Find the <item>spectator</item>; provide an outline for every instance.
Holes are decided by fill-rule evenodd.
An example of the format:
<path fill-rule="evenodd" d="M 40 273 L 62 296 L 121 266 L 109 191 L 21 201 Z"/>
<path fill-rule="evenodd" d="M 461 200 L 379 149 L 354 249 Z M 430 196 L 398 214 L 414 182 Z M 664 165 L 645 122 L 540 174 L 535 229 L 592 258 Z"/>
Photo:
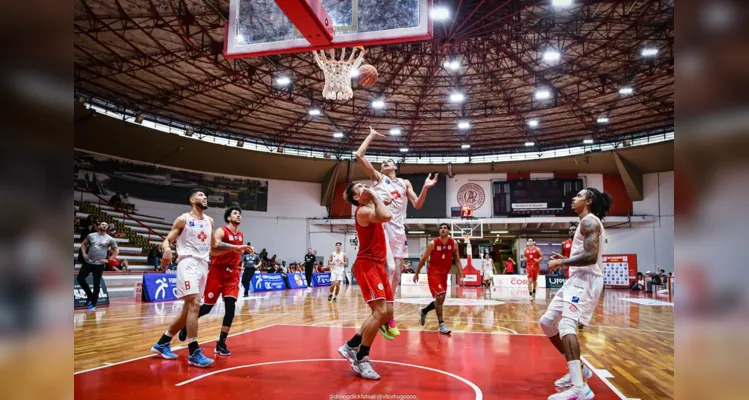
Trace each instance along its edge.
<path fill-rule="evenodd" d="M 116 257 L 119 251 L 117 244 L 113 238 L 106 234 L 108 226 L 107 222 L 100 222 L 97 232 L 89 234 L 84 240 L 81 245 L 81 250 L 84 261 L 76 280 L 86 294 L 88 300 L 87 305 L 88 309 L 95 309 L 99 295 L 101 278 L 105 267 L 109 260 L 107 257 L 111 248 L 114 257 Z M 93 293 L 86 280 L 89 274 L 93 274 Z"/>
<path fill-rule="evenodd" d="M 656 285 L 660 285 L 662 284 L 661 277 L 659 274 L 655 273 L 651 273 L 651 271 L 647 271 L 645 275 L 646 276 L 650 278 L 650 279 L 647 283 L 646 289 L 646 293 L 652 293 L 652 286 Z"/>
<path fill-rule="evenodd" d="M 639 273 L 638 271 L 636 280 L 631 284 L 629 288 L 632 290 L 642 290 L 644 286 L 644 276 L 640 271 Z"/>
<path fill-rule="evenodd" d="M 122 200 L 120 193 L 117 193 L 111 197 L 109 201 L 109 202 L 115 209 L 119 209 L 121 208 Z"/>
<path fill-rule="evenodd" d="M 109 261 L 105 270 L 109 271 L 122 272 L 129 272 L 129 269 L 127 260 L 122 260 L 116 257 L 113 253 L 112 249 L 110 249 L 108 255 Z"/>
<path fill-rule="evenodd" d="M 261 260 L 266 261 L 268 260 L 268 253 L 266 249 L 265 248 L 260 252 L 259 256 Z"/>
<path fill-rule="evenodd" d="M 129 197 L 128 193 L 124 193 L 121 200 L 122 206 L 124 210 L 131 213 L 135 211 L 135 208 Z"/>
<path fill-rule="evenodd" d="M 148 255 L 148 263 L 154 267 L 157 271 L 161 269 L 160 264 L 161 259 L 163 256 L 163 252 L 160 245 L 152 245 Z"/>

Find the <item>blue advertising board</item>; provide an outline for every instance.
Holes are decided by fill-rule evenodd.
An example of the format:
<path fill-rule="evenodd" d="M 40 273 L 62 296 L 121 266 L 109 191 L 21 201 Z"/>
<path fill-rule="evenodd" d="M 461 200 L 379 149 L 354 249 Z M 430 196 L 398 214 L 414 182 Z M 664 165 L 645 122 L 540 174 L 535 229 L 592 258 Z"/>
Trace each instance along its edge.
<path fill-rule="evenodd" d="M 256 273 L 253 277 L 251 283 L 250 288 L 252 292 L 258 292 L 276 290 L 286 290 L 286 284 L 283 277 L 283 274 L 279 273 L 272 273 L 268 274 Z"/>
<path fill-rule="evenodd" d="M 306 279 L 305 274 L 301 272 L 296 272 L 292 273 L 288 273 L 287 276 L 288 284 L 290 289 L 302 289 L 308 287 Z"/>
<path fill-rule="evenodd" d="M 330 286 L 331 284 L 331 273 L 313 273 L 313 285 L 311 286 Z"/>
<path fill-rule="evenodd" d="M 142 287 L 142 300 L 146 302 L 156 302 L 173 300 L 177 300 L 176 291 L 176 274 L 158 273 L 149 273 L 143 274 Z"/>

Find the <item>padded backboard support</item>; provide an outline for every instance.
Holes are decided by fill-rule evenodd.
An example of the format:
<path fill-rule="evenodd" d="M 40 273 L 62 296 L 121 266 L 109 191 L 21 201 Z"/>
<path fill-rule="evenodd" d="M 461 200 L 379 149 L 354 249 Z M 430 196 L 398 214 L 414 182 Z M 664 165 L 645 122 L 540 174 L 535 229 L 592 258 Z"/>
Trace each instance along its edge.
<path fill-rule="evenodd" d="M 320 0 L 274 0 L 279 7 L 294 25 L 303 37 L 313 46 L 324 46 L 330 44 L 334 35 L 333 21 L 326 11 Z"/>

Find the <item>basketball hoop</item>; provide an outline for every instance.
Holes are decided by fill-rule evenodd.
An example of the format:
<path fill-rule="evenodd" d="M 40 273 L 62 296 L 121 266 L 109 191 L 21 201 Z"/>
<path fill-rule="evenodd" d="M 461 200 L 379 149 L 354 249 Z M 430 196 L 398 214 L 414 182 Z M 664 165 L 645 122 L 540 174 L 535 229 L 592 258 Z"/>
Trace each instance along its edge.
<path fill-rule="evenodd" d="M 472 236 L 472 233 L 468 231 L 465 231 L 463 234 L 464 241 L 466 244 L 470 243 L 470 240 Z"/>
<path fill-rule="evenodd" d="M 351 85 L 351 70 L 357 70 L 362 63 L 365 50 L 361 45 L 351 49 L 351 53 L 346 60 L 346 48 L 342 48 L 339 57 L 336 58 L 335 49 L 329 49 L 329 58 L 323 50 L 313 52 L 314 57 L 319 67 L 323 70 L 325 79 L 325 85 L 323 89 L 323 97 L 330 100 L 348 100 L 353 97 L 353 91 Z M 357 57 L 357 48 L 359 52 Z"/>

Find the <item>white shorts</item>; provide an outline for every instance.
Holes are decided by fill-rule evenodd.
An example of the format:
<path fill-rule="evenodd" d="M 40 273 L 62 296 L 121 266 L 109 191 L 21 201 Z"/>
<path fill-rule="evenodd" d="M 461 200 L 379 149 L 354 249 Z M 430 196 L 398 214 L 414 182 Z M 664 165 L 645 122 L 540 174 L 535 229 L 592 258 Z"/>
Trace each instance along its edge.
<path fill-rule="evenodd" d="M 339 269 L 341 270 L 335 270 L 331 271 L 331 276 L 330 280 L 332 283 L 340 281 L 343 281 L 344 273 L 344 269 Z"/>
<path fill-rule="evenodd" d="M 395 227 L 391 224 L 385 223 L 384 228 L 386 236 L 387 248 L 387 262 L 389 269 L 391 266 L 391 259 L 405 259 L 408 258 L 408 250 L 406 232 Z M 394 269 L 394 260 L 392 266 Z"/>
<path fill-rule="evenodd" d="M 568 317 L 584 325 L 588 325 L 594 313 L 600 297 L 603 287 L 603 277 L 587 273 L 576 273 L 557 291 L 548 308 L 551 311 L 561 312 L 561 317 Z"/>
<path fill-rule="evenodd" d="M 483 280 L 488 280 L 492 279 L 494 275 L 493 271 L 485 271 L 483 274 Z"/>
<path fill-rule="evenodd" d="M 192 258 L 186 258 L 179 261 L 177 266 L 176 283 L 176 297 L 181 298 L 190 295 L 198 294 L 202 296 L 205 289 L 207 276 L 209 267 L 208 263 Z"/>

